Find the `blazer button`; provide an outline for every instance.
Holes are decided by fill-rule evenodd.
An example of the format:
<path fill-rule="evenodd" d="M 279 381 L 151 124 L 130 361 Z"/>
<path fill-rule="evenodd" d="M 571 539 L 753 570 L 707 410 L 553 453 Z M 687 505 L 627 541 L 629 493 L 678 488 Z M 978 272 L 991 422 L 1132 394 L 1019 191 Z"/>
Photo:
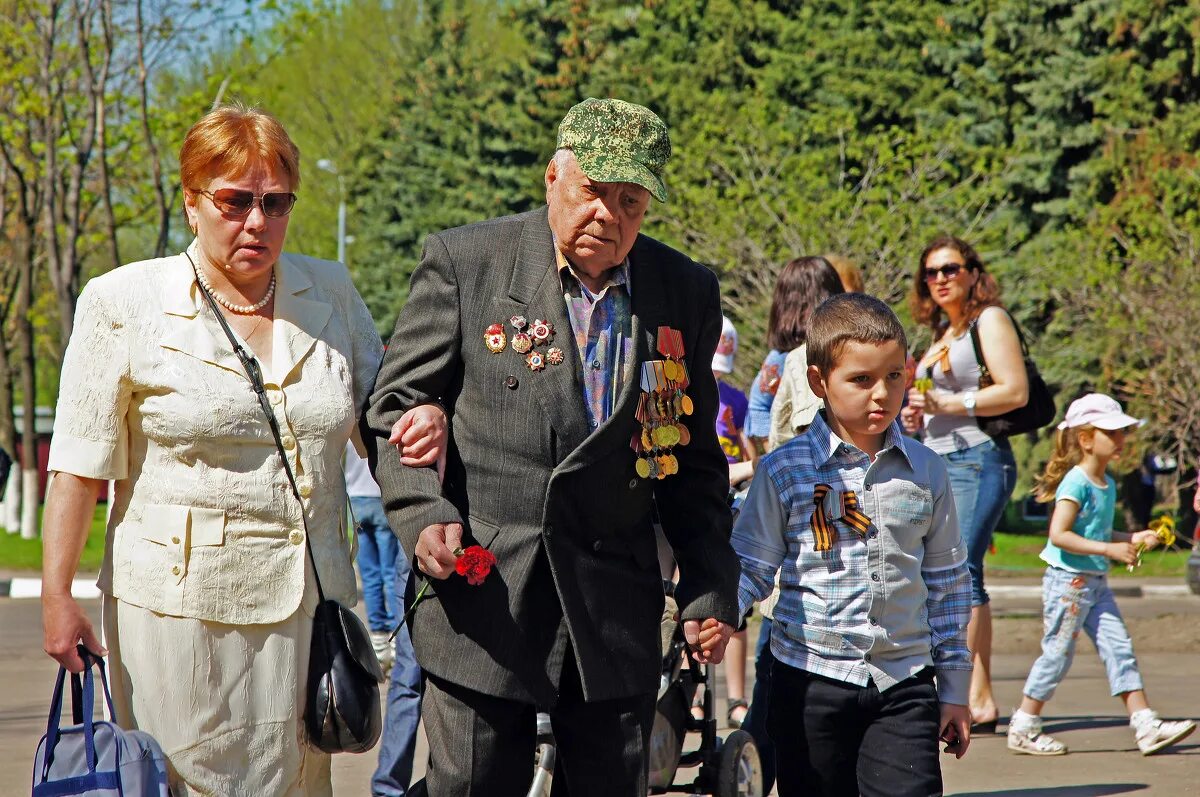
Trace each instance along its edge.
<path fill-rule="evenodd" d="M 603 544 L 601 540 L 595 540 L 592 546 L 594 552 L 598 552 L 602 550 Z"/>
<path fill-rule="evenodd" d="M 635 478 L 629 481 L 628 486 L 630 490 L 636 489 L 639 481 Z"/>
<path fill-rule="evenodd" d="M 181 571 L 180 567 L 177 565 L 172 567 L 171 572 L 174 575 L 179 575 Z"/>
<path fill-rule="evenodd" d="M 505 386 L 510 389 L 515 389 L 518 387 L 519 383 L 518 379 L 514 376 L 510 375 L 504 381 Z"/>
<path fill-rule="evenodd" d="M 297 530 L 293 530 L 289 535 L 289 541 L 294 545 L 300 545 L 303 541 L 303 534 Z"/>

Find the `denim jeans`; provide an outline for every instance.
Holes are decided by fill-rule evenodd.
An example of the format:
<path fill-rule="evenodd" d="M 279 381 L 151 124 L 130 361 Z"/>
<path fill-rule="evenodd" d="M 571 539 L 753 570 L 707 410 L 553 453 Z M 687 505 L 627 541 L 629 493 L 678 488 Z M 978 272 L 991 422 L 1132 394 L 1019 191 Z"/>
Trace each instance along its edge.
<path fill-rule="evenodd" d="M 767 727 L 777 749 L 778 794 L 782 797 L 919 797 L 943 793 L 938 742 L 940 706 L 934 683 L 933 667 L 929 667 L 882 692 L 872 683 L 860 686 L 809 673 L 776 660 L 772 673 Z"/>
<path fill-rule="evenodd" d="M 983 560 L 991 545 L 992 537 L 1015 487 L 1016 479 L 1016 464 L 1010 447 L 1006 440 L 999 443 L 989 440 L 972 447 L 941 455 L 947 467 L 962 539 L 967 551 L 967 563 L 971 582 L 972 606 L 984 605 L 990 602 L 983 582 Z"/>
<path fill-rule="evenodd" d="M 744 719 L 742 728 L 754 738 L 759 753 L 761 770 L 763 778 L 763 794 L 769 794 L 775 781 L 775 750 L 766 728 L 770 694 L 771 672 L 775 660 L 771 651 L 770 644 L 773 623 L 770 618 L 763 617 L 756 645 L 755 658 L 755 680 L 753 685 L 749 710 Z"/>
<path fill-rule="evenodd" d="M 1022 693 L 1036 700 L 1048 701 L 1067 673 L 1072 663 L 1080 630 L 1084 630 L 1094 643 L 1104 664 L 1113 697 L 1144 688 L 1135 657 L 1131 640 L 1107 580 L 1107 575 L 1076 573 L 1054 567 L 1048 567 L 1043 578 L 1043 608 L 1044 630 L 1042 653 L 1035 662 L 1025 683 Z"/>
<path fill-rule="evenodd" d="M 395 627 L 400 615 L 396 576 L 396 562 L 399 550 L 398 540 L 388 525 L 381 498 L 376 497 L 351 497 L 351 505 L 358 535 L 358 550 L 356 559 L 362 581 L 365 607 L 369 629 L 373 632 L 390 632 Z"/>
<path fill-rule="evenodd" d="M 422 674 L 414 653 L 407 625 L 397 631 L 394 644 L 395 659 L 391 671 L 385 706 L 384 726 L 380 744 L 378 764 L 371 781 L 372 795 L 379 797 L 402 797 L 407 794 L 411 779 L 415 753 L 417 729 L 420 719 L 422 692 Z M 392 590 L 391 597 L 394 602 L 396 618 L 389 630 L 403 617 L 403 607 L 397 596 L 403 595 L 411 577 L 410 566 L 404 551 L 397 548 L 391 573 Z M 382 506 L 377 499 L 366 499 L 376 501 L 382 518 Z M 390 536 L 391 532 L 383 518 L 383 527 Z M 366 515 L 358 515 L 360 523 Z M 356 503 L 354 512 L 360 512 Z"/>

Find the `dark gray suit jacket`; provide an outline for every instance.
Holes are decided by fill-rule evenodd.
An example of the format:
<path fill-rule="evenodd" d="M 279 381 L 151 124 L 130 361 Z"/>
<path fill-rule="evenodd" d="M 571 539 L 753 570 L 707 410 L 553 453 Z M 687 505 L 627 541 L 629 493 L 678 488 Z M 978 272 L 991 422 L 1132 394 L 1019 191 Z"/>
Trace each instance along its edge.
<path fill-rule="evenodd" d="M 717 392 L 710 365 L 721 327 L 718 282 L 711 272 L 647 236 L 639 236 L 630 254 L 633 327 L 637 361 L 662 358 L 654 349 L 660 324 L 682 331 L 696 412 L 685 420 L 692 437 L 690 445 L 676 448 L 680 473 L 657 482 L 638 478 L 630 442 L 639 426 L 634 416 L 640 388 L 637 373 L 628 379 L 611 418 L 594 432 L 584 403 L 580 363 L 557 271 L 546 209 L 429 235 L 362 424 L 390 523 L 411 560 L 420 530 L 433 523 L 463 522 L 465 546 L 478 542 L 496 554 L 497 567 L 482 586 L 471 586 L 459 575 L 432 584 L 438 598 L 419 605 L 410 628 L 419 663 L 431 674 L 487 694 L 549 706 L 556 694 L 564 651 L 574 649 L 587 700 L 618 698 L 656 690 L 660 666 L 659 627 L 663 598 L 651 517 L 655 501 L 682 575 L 676 594 L 685 619 L 717 618 L 736 626 L 738 564 L 730 545 L 727 466 L 715 434 Z M 406 469 L 385 439 L 393 424 L 409 406 L 437 401 L 452 418 L 445 485 L 439 485 L 434 469 Z M 495 355 L 484 346 L 484 329 L 503 322 L 511 342 L 510 316 L 550 320 L 566 362 L 532 373 L 511 346 Z"/>

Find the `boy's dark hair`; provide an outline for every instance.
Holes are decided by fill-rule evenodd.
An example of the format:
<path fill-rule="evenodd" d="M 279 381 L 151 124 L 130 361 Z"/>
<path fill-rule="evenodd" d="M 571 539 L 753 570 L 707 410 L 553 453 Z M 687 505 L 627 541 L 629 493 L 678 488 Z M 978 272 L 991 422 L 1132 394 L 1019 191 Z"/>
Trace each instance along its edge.
<path fill-rule="evenodd" d="M 821 373 L 827 375 L 835 365 L 845 343 L 850 341 L 877 344 L 895 341 L 907 352 L 907 342 L 904 330 L 893 311 L 882 300 L 860 293 L 847 293 L 830 297 L 815 310 L 809 321 L 806 356 L 808 364 L 818 367 Z"/>

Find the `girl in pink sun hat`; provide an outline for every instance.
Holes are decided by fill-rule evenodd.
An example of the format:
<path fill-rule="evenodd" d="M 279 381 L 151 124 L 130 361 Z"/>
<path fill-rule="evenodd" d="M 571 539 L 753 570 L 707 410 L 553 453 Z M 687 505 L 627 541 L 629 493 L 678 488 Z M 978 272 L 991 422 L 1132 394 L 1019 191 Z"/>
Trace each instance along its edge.
<path fill-rule="evenodd" d="M 1137 547 L 1153 548 L 1160 542 L 1153 531 L 1117 532 L 1112 529 L 1117 491 L 1115 480 L 1105 472 L 1109 462 L 1121 456 L 1127 433 L 1145 422 L 1127 415 L 1115 399 L 1095 392 L 1073 401 L 1057 429 L 1054 452 L 1034 487 L 1038 501 L 1054 501 L 1047 544 L 1040 557 L 1048 564 L 1043 583 L 1044 634 L 1041 653 L 1024 684 L 1022 702 L 1009 723 L 1007 745 L 1014 752 L 1045 756 L 1066 754 L 1067 746 L 1042 732 L 1041 711 L 1070 668 L 1081 629 L 1092 639 L 1105 666 L 1112 694 L 1123 699 L 1138 747 L 1143 755 L 1151 755 L 1183 739 L 1195 730 L 1195 722 L 1162 720 L 1149 706 L 1129 635 L 1106 578 L 1110 560 L 1129 565 L 1137 560 Z"/>

